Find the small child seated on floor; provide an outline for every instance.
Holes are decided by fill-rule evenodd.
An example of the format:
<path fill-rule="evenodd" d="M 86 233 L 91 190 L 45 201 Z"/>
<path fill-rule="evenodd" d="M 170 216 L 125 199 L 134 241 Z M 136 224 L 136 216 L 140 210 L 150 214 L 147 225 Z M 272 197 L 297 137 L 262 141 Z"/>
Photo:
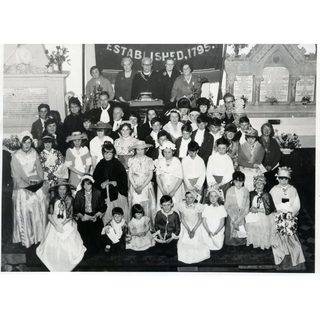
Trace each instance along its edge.
<path fill-rule="evenodd" d="M 129 240 L 126 246 L 126 249 L 130 249 L 136 251 L 143 251 L 148 249 L 154 245 L 154 240 L 152 236 L 150 231 L 151 227 L 151 223 L 150 218 L 146 216 L 143 207 L 139 204 L 133 204 L 131 211 L 132 217 L 128 225 L 129 229 L 129 234 L 128 236 Z"/>
<path fill-rule="evenodd" d="M 128 229 L 126 222 L 124 218 L 124 213 L 121 207 L 116 207 L 112 209 L 112 218 L 102 230 L 101 234 L 104 242 L 106 244 L 105 248 L 105 252 L 119 253 L 125 251 L 126 242 L 126 238 Z"/>

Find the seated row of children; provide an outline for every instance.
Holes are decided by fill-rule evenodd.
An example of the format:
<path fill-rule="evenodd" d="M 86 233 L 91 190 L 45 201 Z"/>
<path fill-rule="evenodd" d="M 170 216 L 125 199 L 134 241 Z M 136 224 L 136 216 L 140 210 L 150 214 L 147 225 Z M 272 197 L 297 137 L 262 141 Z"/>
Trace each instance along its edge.
<path fill-rule="evenodd" d="M 184 201 L 174 204 L 172 197 L 168 195 L 163 195 L 160 200 L 160 209 L 152 220 L 145 213 L 143 207 L 139 204 L 134 204 L 131 209 L 131 218 L 128 224 L 124 218 L 124 210 L 120 207 L 113 207 L 112 212 L 112 218 L 104 225 L 102 218 L 106 206 L 101 201 L 99 191 L 93 188 L 93 177 L 85 176 L 82 180 L 82 188 L 73 199 L 70 192 L 70 185 L 66 182 L 56 184 L 56 195 L 50 203 L 49 220 L 45 236 L 37 250 L 38 256 L 51 271 L 63 271 L 72 270 L 82 259 L 86 250 L 88 256 L 100 253 L 103 250 L 109 254 L 117 254 L 125 252 L 125 250 L 142 251 L 152 248 L 152 253 L 172 257 L 177 255 L 179 261 L 190 264 L 200 262 L 210 258 L 210 251 L 219 250 L 225 245 L 252 245 L 256 248 L 267 249 L 271 247 L 273 251 L 276 264 L 280 264 L 288 255 L 291 259 L 291 264 L 295 266 L 304 262 L 304 257 L 297 234 L 287 235 L 277 233 L 274 222 L 274 216 L 275 212 L 283 211 L 285 206 L 287 211 L 296 217 L 300 207 L 299 198 L 295 188 L 289 184 L 290 172 L 287 168 L 280 168 L 278 175 L 279 184 L 268 193 L 263 190 L 266 182 L 263 175 L 254 177 L 254 184 L 255 190 L 250 192 L 244 187 L 245 176 L 241 171 L 235 171 L 233 175 L 233 184 L 227 191 L 224 203 L 223 192 L 215 184 L 209 187 L 206 195 L 205 204 L 197 203 L 197 193 L 190 191 L 186 192 Z"/>

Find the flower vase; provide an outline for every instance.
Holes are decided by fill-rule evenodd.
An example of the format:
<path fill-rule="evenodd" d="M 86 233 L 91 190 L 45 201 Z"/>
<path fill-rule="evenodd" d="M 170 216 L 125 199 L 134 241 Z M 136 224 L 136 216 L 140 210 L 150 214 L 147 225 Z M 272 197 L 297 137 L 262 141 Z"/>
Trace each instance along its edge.
<path fill-rule="evenodd" d="M 57 65 L 58 69 L 58 72 L 61 73 L 62 73 L 62 63 L 58 63 Z"/>
<path fill-rule="evenodd" d="M 290 155 L 293 151 L 293 149 L 286 148 L 282 148 L 280 149 L 283 154 L 286 155 Z"/>

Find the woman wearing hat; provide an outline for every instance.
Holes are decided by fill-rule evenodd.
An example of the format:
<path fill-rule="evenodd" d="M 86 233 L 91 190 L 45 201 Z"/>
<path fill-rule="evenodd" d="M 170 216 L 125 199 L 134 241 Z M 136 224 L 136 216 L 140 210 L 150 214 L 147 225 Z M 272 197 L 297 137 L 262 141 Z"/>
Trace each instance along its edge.
<path fill-rule="evenodd" d="M 275 232 L 275 236 L 273 240 L 273 245 L 272 247 L 275 263 L 282 270 L 292 269 L 297 270 L 302 270 L 305 268 L 304 264 L 305 260 L 301 244 L 298 237 L 297 232 L 294 232 L 290 235 L 283 235 L 276 231 Z M 300 199 L 295 187 L 290 184 L 291 174 L 291 169 L 287 167 L 279 167 L 277 175 L 278 184 L 273 187 L 270 192 L 276 208 L 277 210 L 277 214 L 286 213 L 290 218 L 290 220 L 298 216 L 300 208 Z"/>
<path fill-rule="evenodd" d="M 96 135 L 90 142 L 90 152 L 92 159 L 92 166 L 91 171 L 93 172 L 98 162 L 103 158 L 101 149 L 104 142 L 108 141 L 112 143 L 113 143 L 113 139 L 109 136 L 106 133 L 107 129 L 110 133 L 112 128 L 110 124 L 100 121 L 90 127 L 95 130 L 96 130 Z"/>
<path fill-rule="evenodd" d="M 39 156 L 40 161 L 44 174 L 44 178 L 45 184 L 48 188 L 52 187 L 58 178 L 68 179 L 68 171 L 64 163 L 64 158 L 60 151 L 59 151 L 52 147 L 55 146 L 55 140 L 52 135 L 46 134 L 48 135 L 43 136 L 41 140 L 44 147 Z"/>
<path fill-rule="evenodd" d="M 258 132 L 250 126 L 250 129 L 246 131 L 245 138 L 245 142 L 239 146 L 239 156 L 238 161 L 241 171 L 245 174 L 246 178 L 245 183 L 246 188 L 250 191 L 254 190 L 253 181 L 253 177 L 261 172 L 261 167 L 262 161 L 264 157 L 265 152 L 258 140 Z"/>
<path fill-rule="evenodd" d="M 266 184 L 266 180 L 263 174 L 255 176 L 253 182 L 254 186 L 254 190 L 250 192 L 250 211 L 246 218 L 247 242 L 247 246 L 252 244 L 254 248 L 269 249 L 271 245 L 271 219 L 274 217 L 270 214 L 276 211 L 271 195 L 267 192 L 263 191 Z"/>
<path fill-rule="evenodd" d="M 32 135 L 28 132 L 24 132 L 19 135 L 19 138 L 21 148 L 12 155 L 11 166 L 11 174 L 13 179 L 14 187 L 12 196 L 14 208 L 13 227 L 13 243 L 21 243 L 24 247 L 28 248 L 34 244 L 40 242 L 43 238 L 47 221 L 46 209 L 46 197 L 41 187 L 43 179 L 43 172 L 37 152 L 32 146 Z"/>
<path fill-rule="evenodd" d="M 130 184 L 128 197 L 130 209 L 134 204 L 139 204 L 142 206 L 147 217 L 149 218 L 153 227 L 153 219 L 156 212 L 156 202 L 154 190 L 151 180 L 152 180 L 153 176 L 154 167 L 153 160 L 145 155 L 146 149 L 152 146 L 151 144 L 147 144 L 143 141 L 139 140 L 136 144 L 131 147 L 135 152 L 135 156 L 129 159 L 128 162 L 129 171 L 128 174 Z"/>
<path fill-rule="evenodd" d="M 107 205 L 107 210 L 103 218 L 105 225 L 112 217 L 112 209 L 115 207 L 121 207 L 124 212 L 124 217 L 127 223 L 129 221 L 128 196 L 128 182 L 127 173 L 125 168 L 121 162 L 116 158 L 116 151 L 114 145 L 109 142 L 105 142 L 102 148 L 103 159 L 98 163 L 93 174 L 93 177 L 95 181 L 95 187 L 100 190 L 105 201 Z"/>
<path fill-rule="evenodd" d="M 86 135 L 80 132 L 74 132 L 69 136 L 67 137 L 66 142 L 71 143 L 71 147 L 67 149 L 65 161 L 65 165 L 69 168 L 69 183 L 77 188 L 83 175 L 89 173 L 90 167 L 92 163 L 91 157 L 88 149 L 86 146 L 82 146 L 82 142 L 86 139 Z"/>
<path fill-rule="evenodd" d="M 50 202 L 48 216 L 49 222 L 47 226 L 45 236 L 36 251 L 37 255 L 50 271 L 71 271 L 82 259 L 86 250 L 77 228 L 77 225 L 73 219 L 73 199 L 71 195 L 71 187 L 67 180 L 58 180 L 52 189 L 55 194 L 53 198 Z"/>
<path fill-rule="evenodd" d="M 181 163 L 178 158 L 173 155 L 176 148 L 174 144 L 169 141 L 165 141 L 159 150 L 163 153 L 163 158 L 159 158 L 156 164 L 156 176 L 158 188 L 157 195 L 157 207 L 160 208 L 160 198 L 164 195 L 168 195 L 172 197 L 174 205 L 175 205 L 182 201 L 184 197 L 183 174 L 182 167 Z"/>

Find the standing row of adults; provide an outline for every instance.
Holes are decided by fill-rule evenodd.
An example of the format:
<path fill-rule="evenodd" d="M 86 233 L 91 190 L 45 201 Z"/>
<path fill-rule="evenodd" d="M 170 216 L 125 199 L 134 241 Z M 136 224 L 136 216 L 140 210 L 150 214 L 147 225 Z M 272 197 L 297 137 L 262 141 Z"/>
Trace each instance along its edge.
<path fill-rule="evenodd" d="M 122 102 L 139 99 L 141 92 L 151 92 L 154 99 L 161 99 L 166 104 L 177 101 L 181 97 L 186 96 L 194 102 L 200 94 L 201 84 L 192 72 L 193 68 L 189 61 L 184 61 L 180 63 L 180 70 L 176 67 L 174 59 L 168 58 L 165 62 L 164 68 L 158 71 L 153 69 L 153 62 L 151 58 L 147 57 L 143 58 L 141 62 L 141 70 L 137 71 L 133 70 L 133 60 L 129 57 L 124 57 L 121 62 L 123 70 L 118 73 L 115 81 L 114 90 L 109 80 L 102 76 L 97 66 L 93 66 L 90 70 L 91 77 L 86 86 L 86 95 L 93 94 L 94 88 L 100 86 L 101 90 L 108 92 L 110 100 L 116 99 Z"/>

